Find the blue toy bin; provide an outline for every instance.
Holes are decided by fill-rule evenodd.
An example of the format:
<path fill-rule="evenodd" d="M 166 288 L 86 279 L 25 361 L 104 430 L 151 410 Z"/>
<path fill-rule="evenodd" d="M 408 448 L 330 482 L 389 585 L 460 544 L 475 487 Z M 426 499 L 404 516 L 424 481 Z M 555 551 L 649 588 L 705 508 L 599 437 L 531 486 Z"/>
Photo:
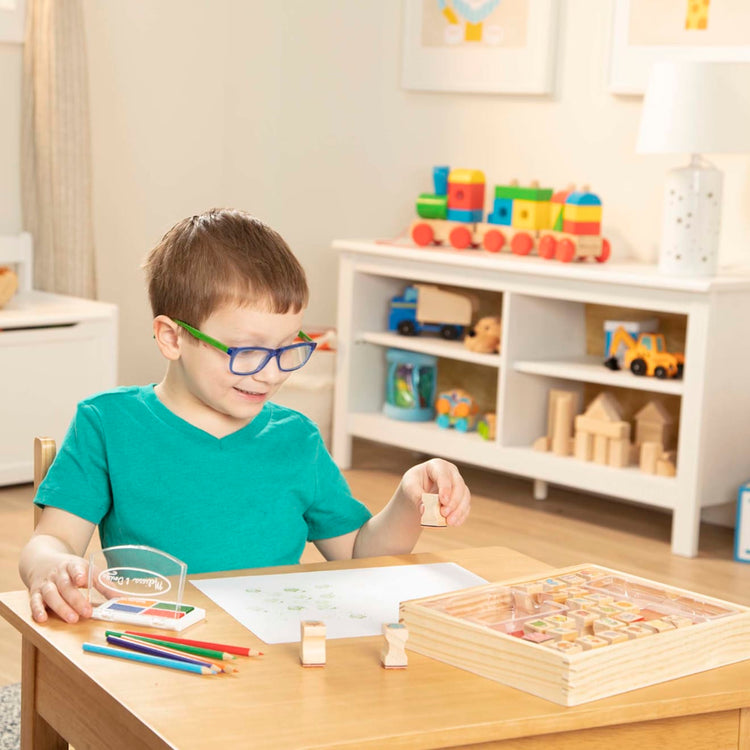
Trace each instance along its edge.
<path fill-rule="evenodd" d="M 384 414 L 390 418 L 405 421 L 432 421 L 435 414 L 434 406 L 437 378 L 437 358 L 430 355 L 389 348 L 386 355 L 387 366 L 386 399 L 383 409 Z"/>

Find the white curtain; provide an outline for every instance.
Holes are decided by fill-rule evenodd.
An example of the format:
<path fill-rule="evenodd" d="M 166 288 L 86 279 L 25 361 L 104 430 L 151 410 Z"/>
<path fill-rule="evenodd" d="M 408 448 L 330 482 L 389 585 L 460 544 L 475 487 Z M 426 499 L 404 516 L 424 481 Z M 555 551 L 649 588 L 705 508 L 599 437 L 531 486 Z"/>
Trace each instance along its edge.
<path fill-rule="evenodd" d="M 24 53 L 21 143 L 21 176 L 23 225 L 34 237 L 34 285 L 37 289 L 85 297 L 96 297 L 96 280 L 91 201 L 91 163 L 87 65 L 82 5 L 81 0 L 27 0 L 27 20 Z"/>

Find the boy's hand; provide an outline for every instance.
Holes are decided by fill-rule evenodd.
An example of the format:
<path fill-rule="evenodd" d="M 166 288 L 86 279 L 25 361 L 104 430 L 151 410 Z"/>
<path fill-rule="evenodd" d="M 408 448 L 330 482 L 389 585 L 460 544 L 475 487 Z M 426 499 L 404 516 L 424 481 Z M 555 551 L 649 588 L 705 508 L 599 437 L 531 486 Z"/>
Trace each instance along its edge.
<path fill-rule="evenodd" d="M 470 492 L 456 466 L 442 459 L 434 458 L 413 467 L 404 474 L 400 484 L 400 490 L 421 512 L 422 508 L 421 497 L 423 493 L 438 494 L 440 502 L 440 511 L 449 526 L 460 526 L 469 515 L 471 498 Z"/>
<path fill-rule="evenodd" d="M 29 583 L 31 613 L 35 622 L 46 622 L 48 618 L 47 608 L 67 622 L 74 623 L 81 619 L 90 617 L 92 610 L 91 605 L 79 588 L 87 585 L 88 577 L 88 563 L 85 559 L 72 555 L 66 555 L 61 557 L 58 563 L 47 571 L 41 571 L 39 576 L 33 576 Z"/>

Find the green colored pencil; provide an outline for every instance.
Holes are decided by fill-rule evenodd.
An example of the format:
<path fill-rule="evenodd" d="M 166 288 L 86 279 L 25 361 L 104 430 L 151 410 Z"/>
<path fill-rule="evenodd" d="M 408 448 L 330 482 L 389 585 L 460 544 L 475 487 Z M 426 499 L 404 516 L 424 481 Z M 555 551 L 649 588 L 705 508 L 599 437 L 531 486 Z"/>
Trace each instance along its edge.
<path fill-rule="evenodd" d="M 145 642 L 169 648 L 191 654 L 219 660 L 231 660 L 236 658 L 235 656 L 221 651 L 161 640 L 157 638 L 152 638 L 120 632 L 107 630 L 104 635 L 109 635 L 136 639 Z"/>

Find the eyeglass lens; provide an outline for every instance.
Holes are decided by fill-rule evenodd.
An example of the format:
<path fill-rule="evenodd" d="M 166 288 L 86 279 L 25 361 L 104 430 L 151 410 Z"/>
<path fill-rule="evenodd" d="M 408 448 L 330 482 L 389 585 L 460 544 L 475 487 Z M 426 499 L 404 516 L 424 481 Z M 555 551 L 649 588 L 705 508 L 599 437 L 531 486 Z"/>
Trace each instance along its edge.
<path fill-rule="evenodd" d="M 233 359 L 233 370 L 239 373 L 252 374 L 266 365 L 270 358 L 269 351 L 261 349 L 248 349 L 236 352 Z M 308 360 L 312 352 L 312 347 L 305 344 L 299 344 L 281 349 L 277 354 L 277 361 L 280 371 L 291 371 L 302 367 Z"/>

